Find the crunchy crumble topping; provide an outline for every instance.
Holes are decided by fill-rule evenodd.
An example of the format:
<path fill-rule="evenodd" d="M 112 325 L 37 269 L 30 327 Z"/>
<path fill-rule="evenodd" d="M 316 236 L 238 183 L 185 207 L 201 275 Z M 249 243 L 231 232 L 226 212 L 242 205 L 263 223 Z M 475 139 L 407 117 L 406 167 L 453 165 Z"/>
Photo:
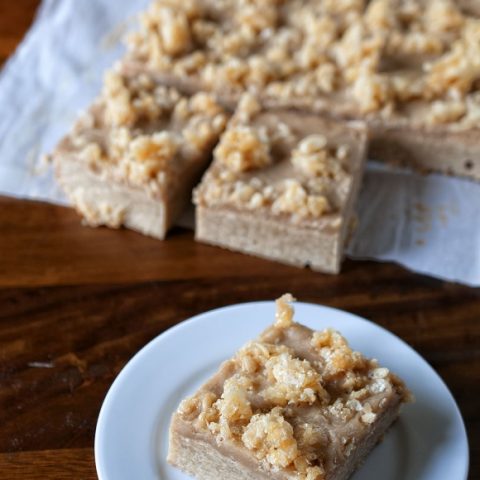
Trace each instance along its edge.
<path fill-rule="evenodd" d="M 470 128 L 477 125 L 466 112 L 462 115 L 455 104 L 455 114 L 439 117 L 431 110 L 433 101 L 446 101 L 445 108 L 449 108 L 452 97 L 466 106 L 472 95 L 479 91 L 480 67 L 480 19 L 463 10 L 454 0 L 325 0 L 321 2 L 307 2 L 296 0 L 254 2 L 243 0 L 174 2 L 170 0 L 156 0 L 143 16 L 141 29 L 129 41 L 130 57 L 146 63 L 152 68 L 195 77 L 206 88 L 221 92 L 242 92 L 246 90 L 289 101 L 295 98 L 318 97 L 324 94 L 340 94 L 339 98 L 353 104 L 354 114 L 410 115 L 407 105 L 423 102 L 424 107 L 421 113 L 413 112 L 416 120 L 424 124 L 448 123 Z"/>
<path fill-rule="evenodd" d="M 296 217 L 302 218 L 311 217 L 318 218 L 330 211 L 330 205 L 327 198 L 323 195 L 309 194 L 305 188 L 298 180 L 290 179 L 284 181 L 281 187 L 281 193 L 272 205 L 272 209 L 273 213 L 282 214 L 292 214 Z"/>
<path fill-rule="evenodd" d="M 94 110 L 83 116 L 77 125 L 71 138 L 73 147 L 78 150 L 79 156 L 92 168 L 99 171 L 109 169 L 116 177 L 133 184 L 148 185 L 154 192 L 165 180 L 166 171 L 175 171 L 177 164 L 208 157 L 213 147 L 227 123 L 228 115 L 212 94 L 201 92 L 189 97 L 181 95 L 177 90 L 160 85 L 150 76 L 145 74 L 130 76 L 124 75 L 115 70 L 106 75 L 103 93 L 94 106 Z"/>
<path fill-rule="evenodd" d="M 351 177 L 347 167 L 350 154 L 349 146 L 343 144 L 333 145 L 321 134 L 313 134 L 304 136 L 283 120 L 280 113 L 270 112 L 265 113 L 252 95 L 244 95 L 235 114 L 230 121 L 214 152 L 214 162 L 194 194 L 195 203 L 211 206 L 222 206 L 229 205 L 235 208 L 250 210 L 262 209 L 270 214 L 287 217 L 294 223 L 320 218 L 327 214 L 338 212 L 338 195 L 333 203 L 327 195 L 335 185 L 350 185 L 346 180 Z"/>
<path fill-rule="evenodd" d="M 292 222 L 297 223 L 305 219 L 314 218 L 321 218 L 324 214 L 332 212 L 332 208 L 326 196 L 313 192 L 317 185 L 312 184 L 312 193 L 307 192 L 308 187 L 303 185 L 297 180 L 292 179 L 286 180 L 275 185 L 266 185 L 260 180 L 255 177 L 247 181 L 237 180 L 233 181 L 220 178 L 210 178 L 202 183 L 200 187 L 195 191 L 194 199 L 197 204 L 205 202 L 208 206 L 229 204 L 249 210 L 255 210 L 259 208 L 266 208 L 275 215 L 289 215 Z"/>
<path fill-rule="evenodd" d="M 324 370 L 323 375 L 326 380 L 330 380 L 338 377 L 338 375 L 345 375 L 342 381 L 344 385 L 351 385 L 357 387 L 359 386 L 359 378 L 356 377 L 355 372 L 364 370 L 370 368 L 370 362 L 365 359 L 359 352 L 352 351 L 344 337 L 333 330 L 326 330 L 322 332 L 315 332 L 312 337 L 311 343 L 317 350 L 322 360 Z"/>
<path fill-rule="evenodd" d="M 252 380 L 240 374 L 236 374 L 225 381 L 221 398 L 214 405 L 218 409 L 219 421 L 215 426 L 215 422 L 210 423 L 209 427 L 213 432 L 217 432 L 222 436 L 219 438 L 229 438 L 235 435 L 241 435 L 245 426 L 247 425 L 253 414 L 252 408 L 247 396 L 248 390 L 252 388 Z"/>
<path fill-rule="evenodd" d="M 319 398 L 323 401 L 328 401 L 328 394 L 321 385 L 319 374 L 308 361 L 294 358 L 291 353 L 286 352 L 269 359 L 265 364 L 266 376 L 273 385 L 265 390 L 262 395 L 266 400 L 278 405 L 284 406 L 289 403 L 299 404 L 304 403 L 311 405 Z"/>
<path fill-rule="evenodd" d="M 126 77 L 113 70 L 105 75 L 102 97 L 105 104 L 105 122 L 113 127 L 134 127 L 141 121 L 155 121 L 164 116 L 169 115 L 180 98 L 180 94 L 175 89 L 157 85 L 151 76 L 143 74 L 133 77 Z"/>
<path fill-rule="evenodd" d="M 249 374 L 259 373 L 261 371 L 268 360 L 281 354 L 290 352 L 287 347 L 280 345 L 269 344 L 261 342 L 254 342 L 256 341 L 247 343 L 244 347 L 240 349 L 239 354 L 236 358 L 237 363 L 242 372 Z"/>
<path fill-rule="evenodd" d="M 460 36 L 453 44 L 450 50 L 446 54 L 432 62 L 426 63 L 424 67 L 427 72 L 426 81 L 426 86 L 428 94 L 435 98 L 441 97 L 445 93 L 451 93 L 463 98 L 471 91 L 474 83 L 478 81 L 480 76 L 480 20 L 469 19 L 465 21 L 465 25 Z"/>
<path fill-rule="evenodd" d="M 166 61 L 165 55 L 175 57 L 186 53 L 191 49 L 193 40 L 192 35 L 192 22 L 200 13 L 199 2 L 195 1 L 187 0 L 182 1 L 181 3 L 169 0 L 162 0 L 164 1 L 152 3 L 148 11 L 141 16 L 141 20 L 142 30 L 131 35 L 129 41 L 139 49 L 152 56 L 152 60 L 161 64 Z"/>
<path fill-rule="evenodd" d="M 251 94 L 245 93 L 240 99 L 237 106 L 235 114 L 241 124 L 248 124 L 250 120 L 261 111 L 262 108 L 257 98 Z"/>
<path fill-rule="evenodd" d="M 155 178 L 159 172 L 164 171 L 168 165 L 175 157 L 179 149 L 179 139 L 171 133 L 163 131 L 152 135 L 142 135 L 135 138 L 129 144 L 126 151 L 121 156 L 122 161 L 125 163 L 125 167 L 129 169 L 129 176 L 133 178 L 144 179 L 148 179 Z"/>
<path fill-rule="evenodd" d="M 218 443 L 228 441 L 248 450 L 260 461 L 262 468 L 268 471 L 284 470 L 303 480 L 323 480 L 326 476 L 325 452 L 326 447 L 342 450 L 342 455 L 349 456 L 355 447 L 356 438 L 378 419 L 392 401 L 409 401 L 411 397 L 402 382 L 387 369 L 351 350 L 346 340 L 332 329 L 314 332 L 293 322 L 292 295 L 286 294 L 277 300 L 276 322 L 258 340 L 248 343 L 230 360 L 225 363 L 215 377 L 195 395 L 181 403 L 177 413 L 201 430 L 210 432 Z M 343 432 L 337 439 L 337 432 L 326 433 L 333 428 Z"/>

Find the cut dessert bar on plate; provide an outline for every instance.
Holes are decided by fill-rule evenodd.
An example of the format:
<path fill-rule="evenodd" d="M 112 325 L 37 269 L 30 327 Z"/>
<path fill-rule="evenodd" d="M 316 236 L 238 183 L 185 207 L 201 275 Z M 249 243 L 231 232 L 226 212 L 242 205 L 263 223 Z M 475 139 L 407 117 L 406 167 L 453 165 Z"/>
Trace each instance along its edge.
<path fill-rule="evenodd" d="M 352 228 L 354 204 L 361 181 L 366 147 L 366 130 L 362 124 L 346 124 L 320 118 L 314 114 L 291 110 L 273 109 L 263 110 L 253 96 L 247 94 L 243 98 L 214 151 L 214 159 L 194 194 L 196 206 L 196 240 L 299 266 L 309 265 L 316 270 L 332 273 L 339 271 L 346 240 Z"/>
<path fill-rule="evenodd" d="M 334 330 L 315 331 L 294 322 L 290 295 L 285 295 L 277 301 L 276 322 L 257 338 L 240 349 L 233 357 L 222 364 L 216 374 L 191 397 L 183 400 L 171 419 L 168 462 L 200 480 L 254 480 L 261 479 L 346 480 L 364 460 L 399 415 L 400 407 L 411 399 L 411 395 L 401 380 L 377 362 L 351 349 L 345 339 Z"/>
<path fill-rule="evenodd" d="M 73 130 L 59 145 L 53 155 L 53 160 L 57 178 L 71 202 L 90 226 L 104 225 L 117 228 L 123 226 L 163 240 L 168 229 L 177 218 L 191 198 L 191 191 L 211 159 L 211 152 L 225 126 L 229 116 L 212 94 L 198 93 L 191 96 L 182 95 L 176 89 L 159 85 L 150 75 L 143 73 L 130 74 L 119 67 L 107 74 L 102 94 L 77 123 Z"/>
<path fill-rule="evenodd" d="M 326 0 L 267 0 L 260 2 L 237 0 L 188 0 L 183 2 L 156 0 L 143 16 L 141 28 L 130 37 L 127 63 L 149 68 L 165 81 L 193 89 L 211 90 L 234 103 L 245 90 L 255 93 L 268 105 L 305 107 L 332 116 L 367 121 L 371 131 L 371 157 L 381 160 L 402 161 L 428 169 L 480 178 L 480 9 L 477 2 L 469 0 L 362 0 L 348 1 Z"/>

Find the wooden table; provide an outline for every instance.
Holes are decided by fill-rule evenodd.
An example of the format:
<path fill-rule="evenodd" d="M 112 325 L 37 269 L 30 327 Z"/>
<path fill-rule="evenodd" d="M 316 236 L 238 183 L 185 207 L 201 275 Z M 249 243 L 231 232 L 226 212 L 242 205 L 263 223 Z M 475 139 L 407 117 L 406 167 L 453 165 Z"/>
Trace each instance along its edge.
<path fill-rule="evenodd" d="M 303 300 L 335 306 L 371 319 L 403 338 L 431 363 L 451 389 L 465 418 L 471 446 L 471 479 L 480 479 L 480 291 L 438 281 L 410 273 L 392 264 L 347 261 L 341 276 L 329 276 L 284 266 L 195 243 L 189 231 L 175 229 L 164 243 L 130 232 L 83 228 L 76 213 L 64 208 L 38 203 L 2 198 L 0 205 L 0 479 L 96 479 L 93 451 L 95 425 L 102 400 L 115 377 L 132 355 L 147 342 L 169 327 L 199 312 L 237 302 L 274 298 L 288 290 Z M 12 51 L 31 21 L 38 0 L 0 0 L 0 53 L 2 61 Z"/>

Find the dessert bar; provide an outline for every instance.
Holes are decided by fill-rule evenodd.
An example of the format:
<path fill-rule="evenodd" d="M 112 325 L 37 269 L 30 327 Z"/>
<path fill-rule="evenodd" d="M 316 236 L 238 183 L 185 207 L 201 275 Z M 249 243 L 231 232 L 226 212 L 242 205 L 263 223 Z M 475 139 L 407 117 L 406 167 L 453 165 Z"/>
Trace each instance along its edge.
<path fill-rule="evenodd" d="M 353 209 L 361 181 L 366 148 L 366 131 L 363 125 L 345 124 L 322 118 L 314 114 L 291 110 L 275 109 L 263 110 L 255 98 L 248 94 L 242 98 L 236 111 L 214 151 L 214 159 L 194 194 L 196 206 L 196 239 L 208 243 L 298 266 L 309 266 L 313 269 L 331 273 L 339 271 L 346 241 L 354 223 Z"/>
<path fill-rule="evenodd" d="M 293 311 L 289 303 L 293 298 L 289 295 L 285 295 L 277 301 L 276 322 L 257 338 L 240 349 L 233 357 L 222 364 L 217 373 L 200 388 L 193 396 L 182 401 L 171 420 L 168 462 L 200 480 L 261 480 L 346 480 L 364 460 L 398 416 L 401 406 L 412 397 L 401 380 L 377 362 L 351 349 L 346 340 L 335 330 L 314 331 L 293 321 Z"/>
<path fill-rule="evenodd" d="M 58 180 L 70 200 L 87 224 L 92 226 L 103 225 L 116 228 L 123 226 L 163 240 L 167 231 L 190 200 L 192 190 L 211 159 L 211 152 L 226 124 L 229 115 L 212 94 L 200 92 L 190 96 L 183 95 L 174 88 L 160 85 L 147 73 L 129 73 L 118 67 L 107 74 L 102 94 L 79 120 L 72 131 L 59 145 L 52 156 Z"/>

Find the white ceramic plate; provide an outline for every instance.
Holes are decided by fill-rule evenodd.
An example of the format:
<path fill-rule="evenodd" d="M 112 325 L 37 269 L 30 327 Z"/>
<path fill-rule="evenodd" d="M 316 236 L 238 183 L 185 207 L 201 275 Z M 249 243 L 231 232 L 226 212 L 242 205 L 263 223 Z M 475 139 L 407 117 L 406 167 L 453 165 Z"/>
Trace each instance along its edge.
<path fill-rule="evenodd" d="M 106 397 L 99 416 L 95 440 L 95 454 L 97 470 L 100 480 L 128 480 L 137 479 L 186 480 L 190 478 L 170 467 L 165 461 L 168 444 L 168 427 L 171 415 L 183 397 L 192 393 L 215 371 L 220 363 L 229 357 L 247 341 L 254 338 L 274 320 L 274 302 L 259 302 L 231 306 L 201 314 L 170 329 L 152 341 L 137 354 L 120 373 Z M 467 478 L 468 466 L 468 443 L 461 415 L 450 392 L 435 371 L 412 349 L 398 338 L 384 329 L 364 319 L 342 311 L 317 305 L 298 303 L 295 307 L 297 321 L 315 329 L 332 327 L 342 332 L 354 348 L 379 361 L 403 378 L 416 397 L 416 403 L 406 406 L 399 420 L 352 479 L 356 480 L 463 480 Z"/>

